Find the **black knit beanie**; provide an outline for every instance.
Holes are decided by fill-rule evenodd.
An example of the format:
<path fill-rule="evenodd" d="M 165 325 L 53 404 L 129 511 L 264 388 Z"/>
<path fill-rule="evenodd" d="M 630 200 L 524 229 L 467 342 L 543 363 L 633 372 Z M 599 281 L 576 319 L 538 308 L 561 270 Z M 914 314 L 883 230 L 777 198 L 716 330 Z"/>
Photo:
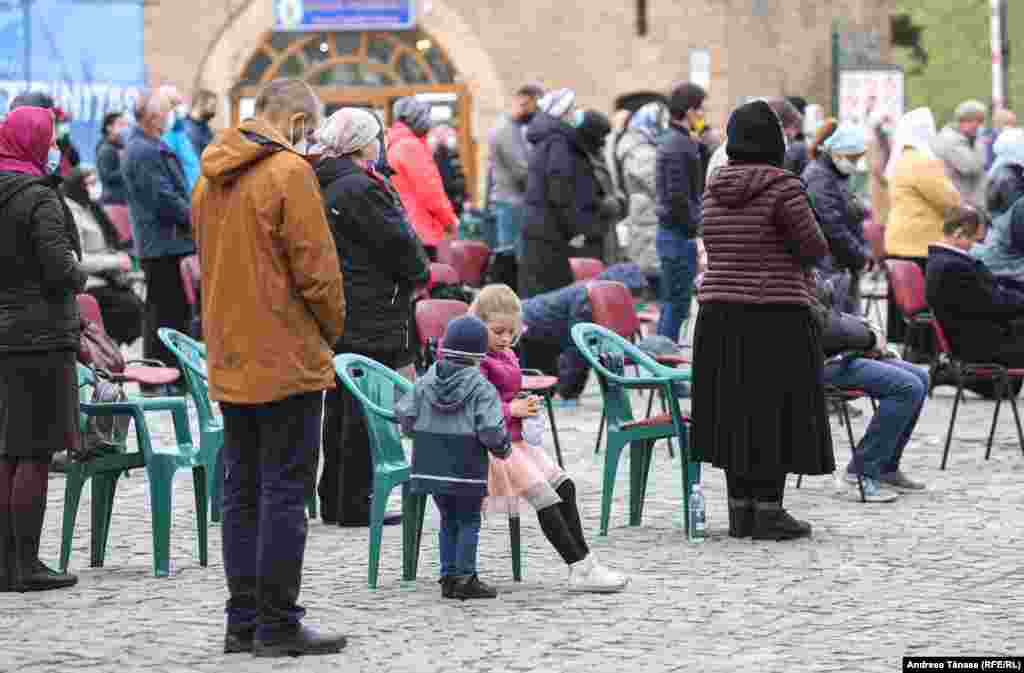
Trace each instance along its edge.
<path fill-rule="evenodd" d="M 730 117 L 727 128 L 727 141 L 726 152 L 731 160 L 770 164 L 779 167 L 783 166 L 786 148 L 782 129 L 778 118 L 768 103 L 758 100 L 743 105 L 735 110 Z"/>
<path fill-rule="evenodd" d="M 451 321 L 448 325 L 444 336 L 442 340 L 441 353 L 445 359 L 452 359 L 456 361 L 465 361 L 481 360 L 487 355 L 489 338 L 487 326 L 476 316 L 467 314 Z"/>

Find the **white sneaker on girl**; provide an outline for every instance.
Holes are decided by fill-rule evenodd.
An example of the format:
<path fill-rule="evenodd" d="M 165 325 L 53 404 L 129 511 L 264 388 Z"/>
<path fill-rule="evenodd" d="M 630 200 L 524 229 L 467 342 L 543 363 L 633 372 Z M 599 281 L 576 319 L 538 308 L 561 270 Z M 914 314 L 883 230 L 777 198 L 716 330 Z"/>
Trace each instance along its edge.
<path fill-rule="evenodd" d="M 576 593 L 613 593 L 622 591 L 629 582 L 629 578 L 622 574 L 603 567 L 591 554 L 584 559 L 569 566 L 569 591 Z"/>

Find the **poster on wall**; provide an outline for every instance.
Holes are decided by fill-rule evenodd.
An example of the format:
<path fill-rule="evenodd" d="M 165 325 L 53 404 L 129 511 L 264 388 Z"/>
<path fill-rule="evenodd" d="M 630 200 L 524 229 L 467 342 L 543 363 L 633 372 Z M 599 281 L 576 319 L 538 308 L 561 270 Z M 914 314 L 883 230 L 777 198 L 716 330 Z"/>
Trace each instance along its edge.
<path fill-rule="evenodd" d="M 286 31 L 403 30 L 414 28 L 416 24 L 416 0 L 273 0 L 277 29 Z"/>
<path fill-rule="evenodd" d="M 895 66 L 880 68 L 853 68 L 840 70 L 839 79 L 839 121 L 847 121 L 857 124 L 867 124 L 873 116 L 885 114 L 895 121 L 902 116 L 904 109 L 904 74 L 901 68 Z"/>
<path fill-rule="evenodd" d="M 141 0 L 29 0 L 0 0 L 0 116 L 5 115 L 11 99 L 27 89 L 45 91 L 71 116 L 70 130 L 72 141 L 80 153 L 82 162 L 93 163 L 103 117 L 107 112 L 131 110 L 145 79 L 143 40 L 143 4 Z M 104 39 L 100 36 L 116 36 L 116 39 Z"/>

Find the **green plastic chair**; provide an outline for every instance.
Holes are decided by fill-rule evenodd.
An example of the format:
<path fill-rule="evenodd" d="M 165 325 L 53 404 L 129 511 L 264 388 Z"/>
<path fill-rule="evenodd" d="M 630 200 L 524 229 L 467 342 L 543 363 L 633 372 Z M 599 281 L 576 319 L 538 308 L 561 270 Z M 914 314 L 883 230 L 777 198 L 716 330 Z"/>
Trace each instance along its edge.
<path fill-rule="evenodd" d="M 427 496 L 409 493 L 411 467 L 401 443 L 401 433 L 394 410 L 395 397 L 410 393 L 414 386 L 401 375 L 373 359 L 354 354 L 341 354 L 334 358 L 335 371 L 345 388 L 359 401 L 366 420 L 373 461 L 372 505 L 370 523 L 368 586 L 374 590 L 377 585 L 384 517 L 390 492 L 397 486 L 402 485 L 403 581 L 416 580 Z M 521 549 L 518 517 L 510 517 L 514 581 L 521 581 Z"/>
<path fill-rule="evenodd" d="M 224 437 L 223 421 L 215 411 L 209 397 L 209 384 L 205 345 L 178 331 L 168 328 L 159 328 L 158 337 L 179 361 L 189 393 L 196 406 L 200 432 L 200 456 L 207 469 L 208 482 L 207 489 L 210 499 L 211 522 L 220 522 L 222 518 L 223 465 L 222 452 Z M 316 496 L 312 495 L 306 500 L 310 518 L 317 518 Z"/>
<path fill-rule="evenodd" d="M 175 330 L 168 328 L 159 328 L 158 337 L 177 359 L 184 377 L 188 392 L 194 402 L 197 412 L 200 435 L 200 458 L 207 469 L 207 491 L 210 501 L 209 507 L 212 522 L 221 522 L 223 467 L 221 454 L 224 438 L 223 421 L 214 411 L 208 392 L 209 387 L 205 345 Z"/>
<path fill-rule="evenodd" d="M 79 403 L 82 417 L 127 416 L 133 420 L 139 451 L 129 452 L 126 446 L 113 447 L 113 451 L 82 461 L 69 461 L 67 466 L 60 566 L 61 571 L 68 569 L 75 524 L 82 491 L 87 480 L 92 478 L 92 532 L 90 567 L 103 567 L 117 482 L 122 473 L 132 468 L 145 468 L 149 487 L 154 559 L 154 575 L 165 578 L 170 572 L 170 535 L 173 512 L 172 498 L 174 473 L 180 468 L 192 469 L 194 484 L 200 566 L 208 565 L 206 469 L 193 445 L 185 398 L 165 397 L 161 398 L 141 398 L 111 403 Z M 175 431 L 175 444 L 168 446 L 154 446 L 145 415 L 154 412 L 171 412 Z M 78 365 L 79 388 L 94 385 L 94 373 L 85 366 Z"/>
<path fill-rule="evenodd" d="M 685 526 L 689 525 L 688 498 L 693 483 L 699 482 L 701 469 L 699 458 L 694 456 L 688 441 L 688 419 L 681 413 L 674 384 L 691 380 L 689 369 L 671 368 L 660 364 L 616 333 L 592 323 L 580 323 L 573 327 L 571 334 L 576 346 L 598 376 L 604 403 L 603 413 L 608 420 L 599 535 L 607 536 L 612 498 L 620 456 L 627 444 L 631 444 L 630 471 L 630 503 L 629 526 L 640 526 L 654 447 L 656 440 L 679 437 Z M 635 421 L 629 394 L 631 390 L 645 390 L 660 391 L 668 406 L 668 413 Z M 625 377 L 625 361 L 643 371 L 637 376 Z"/>

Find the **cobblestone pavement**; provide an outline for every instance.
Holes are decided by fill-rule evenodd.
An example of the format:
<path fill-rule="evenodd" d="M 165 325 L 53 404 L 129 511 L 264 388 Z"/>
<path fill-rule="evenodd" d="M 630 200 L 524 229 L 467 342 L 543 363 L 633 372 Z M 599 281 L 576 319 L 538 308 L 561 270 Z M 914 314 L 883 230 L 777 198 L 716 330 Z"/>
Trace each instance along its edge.
<path fill-rule="evenodd" d="M 953 392 L 944 387 L 929 404 L 903 462 L 908 473 L 929 483 L 927 491 L 892 504 L 863 505 L 837 493 L 831 477 L 808 478 L 798 491 L 791 476 L 786 506 L 815 525 L 813 539 L 785 544 L 728 539 L 724 481 L 719 470 L 705 469 L 710 538 L 704 545 L 688 545 L 680 525 L 679 465 L 658 445 L 643 526 L 626 527 L 627 465 L 620 466 L 610 535 L 596 538 L 602 456 L 593 455 L 601 398 L 592 384 L 580 407 L 558 411 L 568 468 L 578 484 L 585 527 L 593 534 L 593 549 L 609 566 L 630 572 L 634 581 L 625 593 L 610 596 L 570 595 L 565 590 L 566 568 L 545 541 L 532 514 L 523 518 L 525 582 L 512 582 L 507 527 L 501 516 L 486 521 L 481 542 L 481 574 L 502 591 L 497 601 L 441 602 L 437 583 L 436 515 L 429 514 L 418 582 L 400 583 L 400 530 L 386 529 L 379 590 L 366 589 L 367 531 L 310 525 L 302 600 L 309 610 L 308 623 L 350 633 L 349 647 L 339 656 L 274 662 L 221 654 L 225 587 L 220 563 L 220 528 L 211 527 L 210 568 L 200 568 L 194 548 L 190 478 L 180 472 L 176 486 L 171 579 L 151 576 L 151 547 L 143 473 L 136 472 L 119 487 L 106 568 L 88 568 L 89 498 L 83 498 L 71 566 L 81 578 L 76 589 L 32 595 L 0 594 L 1 671 L 32 673 L 75 671 L 385 671 L 425 673 L 437 671 L 896 671 L 904 654 L 1024 654 L 1024 586 L 1021 565 L 1024 463 L 1008 409 L 1002 415 L 992 459 L 982 457 L 993 404 L 973 397 L 962 410 L 948 471 L 937 469 Z M 57 560 L 64 477 L 52 477 L 43 558 Z M 849 448 L 834 424 L 838 461 L 844 464 Z M 160 422 L 159 437 L 169 438 L 169 423 Z M 867 417 L 853 421 L 861 432 Z"/>

